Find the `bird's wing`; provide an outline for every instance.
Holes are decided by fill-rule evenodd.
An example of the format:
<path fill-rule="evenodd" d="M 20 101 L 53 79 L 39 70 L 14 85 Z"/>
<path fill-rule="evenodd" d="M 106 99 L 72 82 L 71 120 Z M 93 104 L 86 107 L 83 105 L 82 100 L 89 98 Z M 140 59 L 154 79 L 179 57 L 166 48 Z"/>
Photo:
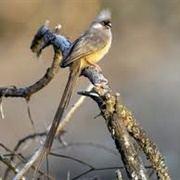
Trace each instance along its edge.
<path fill-rule="evenodd" d="M 71 48 L 65 59 L 64 58 L 61 64 L 62 67 L 66 67 L 67 66 L 74 61 L 81 58 L 91 54 L 99 50 L 105 46 L 105 40 L 102 35 L 102 34 L 96 31 L 92 32 L 88 32 L 88 31 L 85 33 L 73 43 Z"/>

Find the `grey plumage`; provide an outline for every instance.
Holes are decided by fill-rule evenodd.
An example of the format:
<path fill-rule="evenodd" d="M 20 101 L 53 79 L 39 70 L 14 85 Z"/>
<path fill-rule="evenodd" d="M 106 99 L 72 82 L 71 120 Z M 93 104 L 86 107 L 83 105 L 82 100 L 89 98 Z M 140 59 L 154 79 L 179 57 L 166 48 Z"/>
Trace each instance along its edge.
<path fill-rule="evenodd" d="M 111 30 L 111 24 L 110 20 L 111 18 L 111 14 L 109 10 L 104 10 L 102 11 L 101 11 L 95 20 L 91 25 L 89 29 L 82 34 L 78 39 L 74 41 L 68 53 L 67 52 L 67 56 L 64 57 L 61 63 L 61 67 L 65 67 L 69 65 L 76 60 L 92 54 L 106 47 L 107 46 L 108 51 L 111 44 L 112 37 Z"/>
<path fill-rule="evenodd" d="M 105 21 L 109 20 L 110 22 L 111 18 L 111 11 L 108 9 L 104 9 L 106 10 L 102 10 L 98 15 L 95 21 L 98 22 Z"/>
<path fill-rule="evenodd" d="M 64 57 L 62 61 L 61 66 L 62 67 L 70 66 L 70 71 L 68 80 L 55 116 L 52 125 L 48 134 L 42 151 L 40 155 L 39 156 L 39 165 L 42 160 L 44 156 L 48 154 L 51 148 L 58 126 L 62 119 L 64 111 L 67 107 L 69 103 L 75 85 L 82 70 L 86 67 L 90 65 L 92 65 L 96 66 L 96 62 L 98 62 L 108 51 L 111 45 L 112 38 L 111 29 L 110 15 L 109 11 L 102 11 L 97 17 L 95 21 L 91 24 L 90 28 L 73 43 L 68 53 Z"/>

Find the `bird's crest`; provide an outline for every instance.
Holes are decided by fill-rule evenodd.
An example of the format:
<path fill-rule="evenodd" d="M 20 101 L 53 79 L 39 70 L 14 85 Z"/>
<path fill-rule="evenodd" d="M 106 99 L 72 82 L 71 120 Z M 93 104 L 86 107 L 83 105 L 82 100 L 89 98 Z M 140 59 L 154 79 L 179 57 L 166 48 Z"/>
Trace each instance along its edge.
<path fill-rule="evenodd" d="M 106 10 L 102 10 L 99 14 L 96 19 L 97 22 L 106 21 L 111 19 L 111 11 L 108 9 L 104 9 Z"/>

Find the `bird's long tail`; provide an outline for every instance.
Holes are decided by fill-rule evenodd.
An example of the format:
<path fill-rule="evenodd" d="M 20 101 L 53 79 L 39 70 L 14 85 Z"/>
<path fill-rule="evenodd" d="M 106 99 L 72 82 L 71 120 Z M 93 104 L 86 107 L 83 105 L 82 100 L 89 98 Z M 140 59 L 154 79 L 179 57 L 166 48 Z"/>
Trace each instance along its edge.
<path fill-rule="evenodd" d="M 59 105 L 57 110 L 51 127 L 49 132 L 45 143 L 47 150 L 48 151 L 49 151 L 52 145 L 53 140 L 60 122 L 62 118 L 64 111 L 67 107 L 68 105 L 73 92 L 74 87 L 78 78 L 80 74 L 80 64 L 77 64 L 81 62 L 80 61 L 76 61 L 78 62 L 75 62 L 71 65 L 70 70 L 69 77 L 65 88 Z"/>
<path fill-rule="evenodd" d="M 36 173 L 38 168 L 39 170 L 39 167 L 44 156 L 48 154 L 50 151 L 54 138 L 56 134 L 56 132 L 61 121 L 63 116 L 64 111 L 67 107 L 68 105 L 73 92 L 74 87 L 78 78 L 80 74 L 80 70 L 81 62 L 79 61 L 75 62 L 74 61 L 70 67 L 70 71 L 68 81 L 65 88 L 59 105 L 57 110 L 52 124 L 50 130 L 48 134 L 43 148 L 38 159 L 38 164 L 36 167 Z"/>

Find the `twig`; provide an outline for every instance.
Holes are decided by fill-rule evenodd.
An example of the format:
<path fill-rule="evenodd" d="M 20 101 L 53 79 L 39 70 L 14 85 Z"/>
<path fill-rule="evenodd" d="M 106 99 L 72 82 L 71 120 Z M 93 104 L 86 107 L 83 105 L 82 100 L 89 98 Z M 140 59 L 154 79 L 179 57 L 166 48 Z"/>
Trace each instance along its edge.
<path fill-rule="evenodd" d="M 49 154 L 57 157 L 59 157 L 69 159 L 73 161 L 77 162 L 83 165 L 88 167 L 89 169 L 86 171 L 71 179 L 72 180 L 78 179 L 79 178 L 93 171 L 100 171 L 104 170 L 119 169 L 124 169 L 124 167 L 115 166 L 113 167 L 108 167 L 98 168 L 93 166 L 88 163 L 85 162 L 73 157 L 63 155 L 55 153 L 51 153 Z"/>
<path fill-rule="evenodd" d="M 27 141 L 28 140 L 36 138 L 36 136 L 41 137 L 43 137 L 47 135 L 47 132 L 40 132 L 42 133 L 32 134 L 31 134 L 19 140 L 13 151 L 16 152 L 17 152 L 21 145 Z"/>
<path fill-rule="evenodd" d="M 99 171 L 109 170 L 113 169 L 111 170 L 116 169 L 118 169 L 116 168 L 121 169 L 119 168 L 124 169 L 124 167 L 106 167 L 104 168 L 93 168 L 88 170 L 73 178 L 70 180 L 74 180 L 78 179 L 83 176 L 88 174 L 93 171 Z"/>
<path fill-rule="evenodd" d="M 0 154 L 0 161 L 4 163 L 4 164 L 8 166 L 8 168 L 12 170 L 15 174 L 19 172 L 19 169 L 7 158 Z M 25 179 L 23 176 L 22 179 Z"/>
<path fill-rule="evenodd" d="M 72 157 L 59 154 L 55 153 L 50 153 L 50 155 L 63 158 L 69 159 L 77 162 L 90 168 L 95 168 L 89 164 L 82 161 L 76 158 Z"/>
<path fill-rule="evenodd" d="M 59 125 L 56 133 L 56 137 L 63 129 L 64 131 L 64 128 L 70 120 L 72 116 L 76 111 L 82 104 L 85 100 L 86 98 L 85 96 L 81 96 L 77 101 L 71 108 L 68 112 L 65 117 Z M 88 91 L 92 90 L 93 86 L 91 83 L 86 89 L 86 91 Z"/>
<path fill-rule="evenodd" d="M 39 154 L 42 150 L 42 147 L 44 146 L 40 146 L 40 147 L 34 154 L 30 159 L 25 165 L 25 166 L 22 167 L 13 179 L 14 180 L 18 180 L 22 178 L 25 173 L 30 169 L 28 168 L 31 168 L 38 158 Z"/>
<path fill-rule="evenodd" d="M 10 157 L 10 161 L 13 161 L 16 156 L 20 161 L 24 162 L 22 163 L 27 163 L 27 160 L 22 156 L 23 155 L 17 152 L 21 145 L 27 141 L 27 140 L 35 138 L 38 136 L 41 137 L 46 135 L 48 133 L 44 132 L 41 132 L 43 133 L 40 133 L 29 135 L 26 137 L 25 137 L 20 140 L 19 141 L 15 147 L 13 151 L 8 148 L 2 144 L 0 142 L 0 146 L 4 148 L 7 151 L 11 153 Z M 5 180 L 8 176 L 9 170 L 9 168 L 5 171 L 4 178 Z M 47 177 L 47 175 L 42 172 L 43 171 L 38 171 L 39 174 L 44 176 Z M 33 167 L 32 165 L 32 169 L 35 169 L 34 165 Z M 52 178 L 48 176 L 49 178 L 53 179 Z"/>
<path fill-rule="evenodd" d="M 119 155 L 118 152 L 119 151 L 116 151 L 113 149 L 107 146 L 106 146 L 99 144 L 88 142 L 71 142 L 73 143 L 69 143 L 65 146 L 60 147 L 57 149 L 64 149 L 70 147 L 77 147 L 75 146 L 80 147 L 84 146 L 82 147 L 87 146 L 88 148 L 88 146 L 103 150 L 108 152 L 114 155 Z"/>
<path fill-rule="evenodd" d="M 11 156 L 16 156 L 21 162 L 26 163 L 27 163 L 27 160 L 26 159 L 22 154 L 18 153 L 19 154 L 15 153 L 17 154 L 11 153 L 13 154 L 8 154 L 4 155 L 5 157 L 8 156 L 13 157 Z M 54 179 L 52 177 L 39 170 L 38 172 L 40 176 L 46 177 L 50 179 Z M 3 179 L 5 179 L 3 180 L 7 179 L 10 168 L 8 168 L 4 175 Z M 30 167 L 34 170 L 35 170 L 35 167 L 33 166 Z M 10 161 L 12 162 L 11 159 Z"/>
<path fill-rule="evenodd" d="M 31 124 L 33 128 L 35 134 L 37 134 L 36 130 L 33 119 L 32 118 L 30 109 L 29 104 L 29 99 L 26 99 L 26 103 L 28 116 Z"/>
<path fill-rule="evenodd" d="M 121 171 L 119 169 L 117 170 L 116 171 L 116 180 L 123 180 Z"/>
<path fill-rule="evenodd" d="M 0 113 L 3 120 L 5 117 L 3 109 L 2 96 L 0 99 Z"/>
<path fill-rule="evenodd" d="M 19 153 L 15 153 L 15 152 L 8 148 L 4 145 L 1 143 L 0 142 L 0 146 L 4 148 L 6 151 L 11 153 L 10 156 L 13 157 L 11 156 L 16 156 L 20 161 L 25 162 L 26 161 L 24 157 L 20 154 Z M 14 160 L 12 158 L 11 157 L 10 161 Z"/>
<path fill-rule="evenodd" d="M 69 113 L 68 113 L 60 124 L 58 129 L 58 133 L 57 135 L 64 130 L 65 125 L 68 123 L 73 114 L 80 106 L 84 101 L 85 99 L 85 97 L 80 97 L 78 100 L 70 110 Z M 36 152 L 31 158 L 27 164 L 26 163 L 23 170 L 23 168 L 19 171 L 23 171 L 22 172 L 18 174 L 20 175 L 16 175 L 15 179 L 20 179 L 23 174 L 27 172 L 27 171 L 36 161 L 41 153 L 43 145 L 44 141 Z M 20 141 L 19 142 L 18 144 L 15 149 L 16 151 L 17 149 L 22 142 L 26 141 L 26 139 L 24 139 Z M 87 90 L 91 90 L 92 89 L 92 85 L 89 85 L 87 88 Z M 39 134 L 35 135 L 32 137 L 38 136 L 38 135 Z M 45 133 L 42 133 L 42 135 L 45 135 Z M 27 138 L 29 139 L 29 135 Z"/>
<path fill-rule="evenodd" d="M 86 98 L 87 97 L 80 97 L 78 100 L 70 110 L 62 121 L 59 126 L 57 136 L 59 133 L 60 135 L 63 130 L 64 132 L 64 128 L 69 121 L 72 116 L 78 108 L 79 108 Z M 44 141 L 39 148 L 33 156 L 32 156 L 30 161 L 26 164 L 25 165 L 24 167 L 25 169 L 22 168 L 21 171 L 23 172 L 19 173 L 19 176 L 14 177 L 18 179 L 20 179 L 23 174 L 26 173 L 27 170 L 36 162 L 39 157 L 40 153 L 41 155 L 42 148 L 44 144 Z M 87 88 L 88 91 L 92 89 L 92 85 L 89 85 Z"/>

